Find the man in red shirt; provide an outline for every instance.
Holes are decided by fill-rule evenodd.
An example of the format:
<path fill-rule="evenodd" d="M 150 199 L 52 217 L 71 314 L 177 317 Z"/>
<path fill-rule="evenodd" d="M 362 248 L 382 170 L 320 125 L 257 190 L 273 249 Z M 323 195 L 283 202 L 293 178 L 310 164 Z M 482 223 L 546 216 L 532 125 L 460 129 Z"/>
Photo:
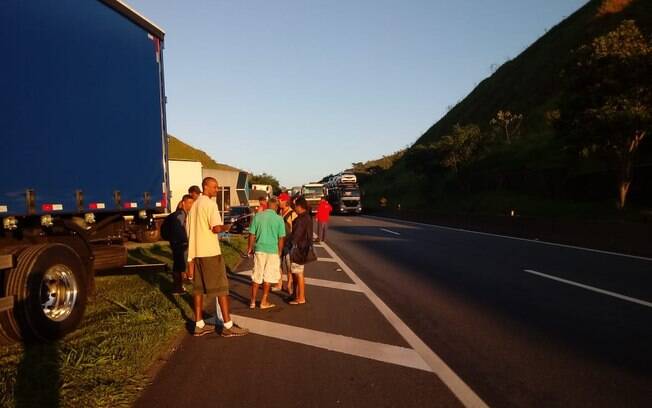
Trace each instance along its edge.
<path fill-rule="evenodd" d="M 328 223 L 330 215 L 332 208 L 326 199 L 326 197 L 322 197 L 319 203 L 316 216 L 318 225 L 318 236 L 316 242 L 324 241 L 326 237 L 326 233 L 328 228 Z"/>

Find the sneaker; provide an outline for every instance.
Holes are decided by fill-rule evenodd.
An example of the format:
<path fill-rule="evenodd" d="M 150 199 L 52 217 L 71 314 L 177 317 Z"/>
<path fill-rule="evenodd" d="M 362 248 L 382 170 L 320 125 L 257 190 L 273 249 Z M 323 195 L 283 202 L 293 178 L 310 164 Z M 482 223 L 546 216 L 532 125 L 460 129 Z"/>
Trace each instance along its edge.
<path fill-rule="evenodd" d="M 206 335 L 211 333 L 215 333 L 215 325 L 205 324 L 204 327 L 200 328 L 199 327 L 195 325 L 193 332 L 193 336 L 197 337 Z"/>
<path fill-rule="evenodd" d="M 223 328 L 221 332 L 221 336 L 224 337 L 237 337 L 244 336 L 248 334 L 249 334 L 249 330 L 244 328 L 239 327 L 239 326 L 234 323 L 232 327 L 229 329 Z"/>

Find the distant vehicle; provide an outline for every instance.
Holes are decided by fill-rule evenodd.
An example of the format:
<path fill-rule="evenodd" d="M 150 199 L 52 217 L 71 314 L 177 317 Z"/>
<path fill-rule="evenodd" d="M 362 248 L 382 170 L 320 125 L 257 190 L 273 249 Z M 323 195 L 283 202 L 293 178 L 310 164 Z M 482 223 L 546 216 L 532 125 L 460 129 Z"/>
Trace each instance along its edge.
<path fill-rule="evenodd" d="M 333 208 L 334 212 L 342 214 L 349 213 L 360 214 L 362 211 L 360 188 L 356 185 L 349 185 L 346 184 L 328 188 L 328 200 Z"/>
<path fill-rule="evenodd" d="M 291 188 L 291 197 L 295 197 L 301 194 L 301 188 L 300 186 L 296 186 Z"/>
<path fill-rule="evenodd" d="M 24 340 L 55 340 L 74 330 L 82 319 L 89 294 L 94 292 L 94 271 L 121 267 L 127 263 L 127 251 L 124 242 L 155 231 L 154 216 L 169 211 L 169 183 L 163 59 L 163 31 L 119 0 L 94 0 L 53 2 L 46 0 L 2 2 L 0 21 L 5 39 L 0 42 L 0 55 L 4 56 L 2 81 L 3 102 L 0 176 L 0 343 Z M 44 44 L 46 38 L 56 44 L 56 50 Z"/>
<path fill-rule="evenodd" d="M 225 224 L 232 224 L 230 232 L 237 233 L 243 233 L 248 232 L 248 229 L 251 223 L 251 220 L 253 216 L 253 210 L 248 206 L 232 206 L 228 214 L 226 215 L 224 220 Z"/>
<path fill-rule="evenodd" d="M 339 174 L 336 178 L 336 182 L 339 184 L 357 184 L 357 179 L 356 174 L 343 172 Z"/>
<path fill-rule="evenodd" d="M 273 193 L 273 187 L 270 185 L 254 184 L 250 187 L 252 191 L 264 191 L 268 196 L 268 197 L 272 195 Z"/>
<path fill-rule="evenodd" d="M 312 213 L 317 213 L 317 208 L 321 198 L 325 195 L 325 191 L 324 184 L 320 183 L 310 183 L 302 186 L 301 191 L 301 195 L 304 197 L 311 208 Z"/>
<path fill-rule="evenodd" d="M 352 185 L 357 185 L 357 177 L 352 171 L 348 171 L 348 170 L 337 174 L 328 179 L 325 184 L 327 188 L 335 188 L 343 184 Z"/>

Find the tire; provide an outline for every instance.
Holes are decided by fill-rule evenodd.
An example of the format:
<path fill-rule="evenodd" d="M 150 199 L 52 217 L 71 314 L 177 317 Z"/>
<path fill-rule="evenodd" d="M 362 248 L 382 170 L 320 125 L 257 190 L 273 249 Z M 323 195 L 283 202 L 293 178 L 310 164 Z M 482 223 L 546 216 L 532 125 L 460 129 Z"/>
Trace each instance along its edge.
<path fill-rule="evenodd" d="M 32 245 L 19 254 L 16 266 L 10 271 L 5 279 L 5 293 L 14 297 L 14 309 L 0 315 L 0 324 L 5 334 L 13 340 L 31 341 L 35 340 L 46 341 L 56 340 L 77 328 L 83 316 L 87 298 L 87 271 L 79 255 L 69 246 L 58 243 Z"/>

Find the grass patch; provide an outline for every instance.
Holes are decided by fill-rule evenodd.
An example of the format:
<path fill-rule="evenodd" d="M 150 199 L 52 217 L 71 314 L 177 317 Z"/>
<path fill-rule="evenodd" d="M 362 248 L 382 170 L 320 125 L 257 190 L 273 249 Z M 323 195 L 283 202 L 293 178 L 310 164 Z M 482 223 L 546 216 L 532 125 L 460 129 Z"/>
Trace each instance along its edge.
<path fill-rule="evenodd" d="M 190 296 L 174 297 L 168 294 L 172 286 L 171 273 L 144 272 L 136 275 L 106 276 L 96 278 L 98 299 L 88 304 L 84 319 L 79 329 L 57 342 L 46 344 L 0 346 L 0 407 L 6 407 L 130 407 L 146 384 L 145 371 L 171 342 L 191 316 Z M 135 247 L 129 251 L 129 264 L 168 263 L 171 267 L 171 250 L 165 243 Z M 221 246 L 228 267 L 233 268 L 239 260 L 238 251 L 245 249 L 246 243 L 243 238 L 233 238 Z"/>

